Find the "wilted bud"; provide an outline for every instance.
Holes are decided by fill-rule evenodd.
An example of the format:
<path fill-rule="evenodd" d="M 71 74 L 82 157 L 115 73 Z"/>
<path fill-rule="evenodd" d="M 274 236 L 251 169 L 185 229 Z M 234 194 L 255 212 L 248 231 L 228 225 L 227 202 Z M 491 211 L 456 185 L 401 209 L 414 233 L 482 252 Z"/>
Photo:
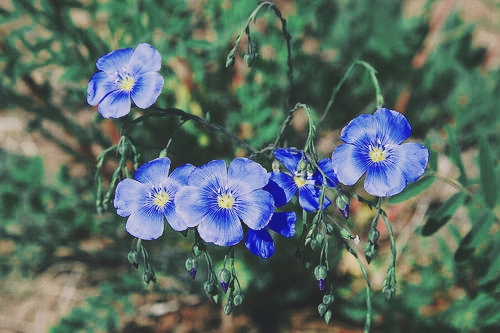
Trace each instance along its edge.
<path fill-rule="evenodd" d="M 228 289 L 229 285 L 229 282 L 231 278 L 231 274 L 227 269 L 223 268 L 219 273 L 219 279 L 221 287 L 224 293 L 226 293 Z"/>

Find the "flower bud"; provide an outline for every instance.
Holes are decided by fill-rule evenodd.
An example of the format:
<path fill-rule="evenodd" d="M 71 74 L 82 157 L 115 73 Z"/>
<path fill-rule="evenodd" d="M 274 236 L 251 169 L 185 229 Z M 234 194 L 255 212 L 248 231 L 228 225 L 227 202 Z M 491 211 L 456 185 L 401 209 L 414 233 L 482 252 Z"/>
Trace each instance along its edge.
<path fill-rule="evenodd" d="M 229 301 L 225 304 L 224 309 L 224 313 L 227 315 L 231 314 L 231 313 L 233 309 L 233 303 Z"/>
<path fill-rule="evenodd" d="M 332 310 L 328 310 L 325 314 L 324 317 L 325 323 L 328 325 L 331 319 L 332 314 L 331 311 Z"/>
<path fill-rule="evenodd" d="M 317 280 L 318 286 L 321 291 L 323 291 L 325 287 L 325 281 L 327 274 L 327 270 L 326 266 L 322 265 L 318 265 L 314 270 L 314 274 Z"/>
<path fill-rule="evenodd" d="M 231 278 L 231 274 L 227 269 L 223 268 L 223 269 L 219 271 L 219 278 L 221 287 L 224 293 L 226 293 L 228 289 L 229 285 L 229 282 Z"/>
<path fill-rule="evenodd" d="M 349 215 L 349 198 L 343 193 L 339 192 L 337 197 L 336 200 L 336 205 L 339 211 L 340 212 L 341 212 L 345 219 L 348 219 Z"/>
<path fill-rule="evenodd" d="M 185 268 L 189 273 L 192 278 L 195 279 L 197 271 L 197 263 L 196 259 L 190 257 L 186 259 L 185 264 Z"/>
<path fill-rule="evenodd" d="M 138 268 L 137 257 L 137 251 L 134 249 L 133 249 L 129 251 L 128 256 L 128 260 L 134 267 L 136 269 Z"/>
<path fill-rule="evenodd" d="M 234 305 L 234 306 L 238 306 L 242 304 L 243 300 L 244 299 L 242 294 L 238 292 L 234 297 L 233 301 Z"/>
<path fill-rule="evenodd" d="M 331 305 L 334 301 L 335 298 L 333 294 L 325 294 L 323 297 L 323 303 L 327 306 Z"/>
<path fill-rule="evenodd" d="M 214 281 L 210 279 L 210 280 L 205 281 L 203 284 L 203 288 L 206 294 L 210 297 L 216 294 L 216 290 L 215 286 Z"/>
<path fill-rule="evenodd" d="M 194 244 L 192 248 L 192 252 L 195 257 L 199 257 L 203 252 L 203 251 L 202 247 L 198 244 Z"/>
<path fill-rule="evenodd" d="M 327 309 L 327 306 L 324 304 L 322 303 L 318 305 L 318 312 L 320 316 L 322 316 L 326 313 Z"/>

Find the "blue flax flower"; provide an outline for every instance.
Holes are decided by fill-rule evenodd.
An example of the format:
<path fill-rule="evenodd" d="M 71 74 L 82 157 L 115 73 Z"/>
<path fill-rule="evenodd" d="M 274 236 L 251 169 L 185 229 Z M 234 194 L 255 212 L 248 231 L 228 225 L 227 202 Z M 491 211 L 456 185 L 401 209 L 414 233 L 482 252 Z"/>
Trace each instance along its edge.
<path fill-rule="evenodd" d="M 269 184 L 264 188 L 271 192 L 278 207 L 283 205 L 290 201 L 294 195 L 298 192 L 299 203 L 302 208 L 307 211 L 316 211 L 319 207 L 319 202 L 321 194 L 321 187 L 323 183 L 323 175 L 318 169 L 313 172 L 306 170 L 302 167 L 307 161 L 302 151 L 289 148 L 281 148 L 274 151 L 274 157 L 284 165 L 288 172 L 272 172 L 270 178 Z M 334 187 L 339 183 L 333 169 L 330 159 L 327 158 L 320 161 L 318 165 L 326 176 L 327 184 L 330 187 Z M 330 205 L 331 201 L 325 196 L 323 204 L 323 209 Z"/>
<path fill-rule="evenodd" d="M 150 107 L 157 99 L 162 89 L 164 83 L 164 79 L 158 72 L 161 67 L 161 56 L 159 52 L 150 45 L 146 43 L 140 43 L 135 50 L 128 48 L 113 51 L 99 58 L 96 63 L 96 66 L 99 71 L 92 76 L 88 83 L 87 92 L 87 100 L 88 104 L 93 106 L 98 105 L 98 111 L 105 118 L 119 118 L 129 113 L 131 106 L 131 98 L 139 108 L 144 109 Z"/>
<path fill-rule="evenodd" d="M 181 231 L 193 226 L 185 222 L 175 213 L 174 199 L 180 186 L 186 184 L 189 176 L 196 167 L 189 164 L 184 165 L 177 168 L 168 176 L 171 162 L 166 157 L 153 160 L 140 166 L 137 170 L 133 179 L 128 178 L 121 181 L 116 188 L 114 203 L 118 215 L 128 218 L 125 228 L 132 236 L 146 240 L 158 239 L 163 233 L 164 229 L 164 217 L 172 228 L 177 231 Z"/>
<path fill-rule="evenodd" d="M 274 202 L 270 193 L 260 189 L 268 183 L 269 176 L 264 168 L 259 164 L 246 158 L 236 158 L 230 164 L 228 169 L 224 160 L 214 160 L 196 169 L 189 178 L 188 185 L 179 189 L 175 198 L 176 211 L 181 218 L 191 224 L 198 224 L 198 231 L 202 239 L 207 242 L 222 246 L 230 246 L 236 244 L 242 240 L 243 234 L 242 222 L 252 229 L 259 230 L 265 227 L 271 219 L 274 207 Z"/>
<path fill-rule="evenodd" d="M 411 126 L 405 117 L 400 113 L 382 107 L 373 114 L 363 114 L 352 120 L 341 132 L 340 139 L 345 142 L 335 149 L 332 156 L 333 166 L 340 182 L 346 185 L 354 185 L 366 172 L 366 177 L 364 181 L 364 188 L 370 195 L 382 197 L 390 196 L 400 193 L 406 187 L 407 183 L 416 181 L 424 172 L 428 161 L 428 149 L 418 143 L 402 143 L 411 135 Z"/>
<path fill-rule="evenodd" d="M 272 256 L 275 250 L 274 241 L 267 229 L 271 230 L 285 237 L 290 238 L 295 235 L 295 228 L 296 216 L 295 212 L 275 212 L 272 217 L 266 228 L 258 230 L 249 229 L 245 239 L 245 245 L 252 254 L 266 259 Z"/>

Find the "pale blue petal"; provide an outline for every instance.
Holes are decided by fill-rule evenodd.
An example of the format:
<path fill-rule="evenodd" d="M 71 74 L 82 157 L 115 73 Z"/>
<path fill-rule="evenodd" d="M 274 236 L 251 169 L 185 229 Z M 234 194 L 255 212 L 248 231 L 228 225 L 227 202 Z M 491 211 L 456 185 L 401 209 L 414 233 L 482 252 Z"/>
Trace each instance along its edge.
<path fill-rule="evenodd" d="M 169 204 L 171 205 L 165 206 L 164 215 L 168 223 L 172 228 L 173 230 L 178 231 L 182 231 L 187 230 L 188 226 L 183 220 L 176 212 L 174 204 Z"/>
<path fill-rule="evenodd" d="M 211 214 L 213 210 L 215 210 L 214 206 L 218 207 L 216 197 L 213 203 L 209 199 L 209 197 L 206 192 L 195 186 L 181 186 L 176 193 L 174 198 L 175 210 L 178 215 L 188 227 L 193 227 L 199 224 L 204 219 L 206 215 Z"/>
<path fill-rule="evenodd" d="M 140 209 L 133 212 L 129 217 L 126 224 L 125 229 L 133 236 L 145 240 L 151 240 L 159 238 L 163 234 L 164 228 L 163 215 L 152 209 L 149 209 L 145 207 L 141 207 Z"/>
<path fill-rule="evenodd" d="M 186 185 L 188 184 L 188 180 L 190 176 L 196 167 L 190 164 L 185 164 L 183 165 L 178 167 L 174 170 L 172 172 L 170 175 L 170 179 L 175 180 L 178 184 L 182 185 Z"/>
<path fill-rule="evenodd" d="M 271 192 L 276 201 L 275 202 L 275 206 L 279 207 L 289 202 L 297 192 L 298 187 L 294 180 L 292 176 L 282 172 L 272 172 L 270 176 L 269 185 L 263 188 L 270 192 Z M 278 190 L 276 186 L 278 186 L 282 191 Z M 283 200 L 283 193 L 285 197 L 285 200 Z"/>
<path fill-rule="evenodd" d="M 139 167 L 135 173 L 134 178 L 138 181 L 142 183 L 157 187 L 160 185 L 166 185 L 168 181 L 168 175 L 171 163 L 169 158 L 165 157 L 157 158 L 144 164 Z"/>
<path fill-rule="evenodd" d="M 381 139 L 383 144 L 399 144 L 408 139 L 411 133 L 411 127 L 404 115 L 396 111 L 391 110 L 384 108 L 382 108 L 377 110 L 374 114 L 375 121 L 372 126 L 376 126 L 377 133 L 377 137 Z"/>
<path fill-rule="evenodd" d="M 117 186 L 115 191 L 114 206 L 116 209 L 119 216 L 125 217 L 130 215 L 144 205 L 147 195 L 148 189 L 145 185 L 140 183 L 135 180 L 127 178 L 119 182 Z"/>
<path fill-rule="evenodd" d="M 254 230 L 250 229 L 247 234 L 245 241 L 245 245 L 250 252 L 255 255 L 263 258 L 267 259 L 272 256 L 275 250 L 274 246 L 274 242 L 271 236 L 268 231 L 264 229 L 260 230 Z"/>
<path fill-rule="evenodd" d="M 99 103 L 98 108 L 99 113 L 105 118 L 118 118 L 124 116 L 130 112 L 131 104 L 130 97 L 129 93 L 125 92 L 121 90 L 115 90 L 109 94 Z"/>
<path fill-rule="evenodd" d="M 131 91 L 131 97 L 134 102 L 139 108 L 144 109 L 149 107 L 155 103 L 162 90 L 164 82 L 163 77 L 159 73 L 155 72 L 148 72 L 136 77 L 136 80 Z"/>
<path fill-rule="evenodd" d="M 198 186 L 204 188 L 209 188 L 219 190 L 217 189 L 226 188 L 227 184 L 227 170 L 225 161 L 221 160 L 214 160 L 202 166 L 195 169 L 189 178 L 188 185 Z"/>
<path fill-rule="evenodd" d="M 305 210 L 309 212 L 317 210 L 319 207 L 319 200 L 321 193 L 321 189 L 313 185 L 306 184 L 299 189 L 299 203 L 301 207 Z M 331 204 L 331 201 L 325 196 L 323 203 L 323 210 Z"/>
<path fill-rule="evenodd" d="M 318 167 L 322 170 L 326 177 L 327 184 L 329 187 L 333 187 L 337 186 L 338 182 L 337 176 L 336 176 L 331 159 L 327 158 L 324 159 L 318 162 Z M 317 169 L 312 177 L 320 180 L 320 184 L 322 184 L 323 179 L 323 175 Z"/>
<path fill-rule="evenodd" d="M 161 68 L 161 54 L 154 48 L 150 44 L 146 43 L 141 43 L 136 47 L 131 56 L 128 69 L 128 72 L 132 74 L 139 74 L 149 72 L 158 72 Z"/>
<path fill-rule="evenodd" d="M 266 170 L 259 164 L 247 158 L 235 158 L 230 164 L 228 170 L 228 187 L 234 195 L 242 195 L 263 187 L 268 183 L 269 176 Z"/>
<path fill-rule="evenodd" d="M 339 182 L 345 185 L 354 185 L 368 169 L 370 162 L 367 158 L 367 153 L 363 154 L 362 149 L 357 146 L 350 144 L 340 144 L 334 151 L 332 155 L 332 160 L 333 168 L 337 176 Z"/>
<path fill-rule="evenodd" d="M 275 212 L 272 217 L 271 220 L 267 226 L 269 229 L 285 237 L 290 238 L 295 235 L 295 230 L 296 216 L 295 212 Z"/>
<path fill-rule="evenodd" d="M 100 70 L 112 75 L 116 75 L 116 73 L 122 73 L 127 68 L 133 52 L 133 48 L 126 48 L 112 51 L 105 55 L 99 58 L 96 63 L 96 67 Z"/>
<path fill-rule="evenodd" d="M 115 90 L 116 88 L 114 81 L 114 76 L 113 76 L 101 71 L 94 74 L 91 78 L 88 83 L 87 90 L 87 103 L 92 106 L 95 106 L 99 104 L 105 96 Z"/>
<path fill-rule="evenodd" d="M 366 138 L 374 138 L 377 134 L 377 126 L 374 126 L 374 116 L 370 114 L 362 114 L 352 120 L 342 129 L 340 137 L 341 140 L 346 143 L 355 143 Z"/>
<path fill-rule="evenodd" d="M 274 201 L 272 196 L 269 192 L 262 190 L 256 190 L 236 198 L 233 207 L 240 219 L 248 226 L 252 229 L 258 230 L 264 228 L 269 222 L 274 210 Z"/>
<path fill-rule="evenodd" d="M 240 221 L 234 210 L 228 209 L 219 209 L 218 211 L 214 210 L 209 214 L 205 216 L 198 226 L 198 231 L 202 239 L 209 243 L 212 243 L 221 246 L 231 246 L 240 242 L 243 237 L 243 229 Z"/>
<path fill-rule="evenodd" d="M 405 188 L 406 184 L 404 173 L 400 166 L 388 159 L 383 162 L 373 163 L 368 170 L 364 183 L 365 190 L 371 195 L 381 197 L 386 197 L 400 193 Z"/>
<path fill-rule="evenodd" d="M 299 150 L 288 148 L 279 148 L 274 151 L 275 158 L 283 164 L 287 170 L 291 172 L 292 174 L 296 172 L 298 168 L 298 165 L 301 160 L 303 156 L 303 152 Z"/>
<path fill-rule="evenodd" d="M 397 159 L 398 165 L 403 171 L 407 182 L 413 182 L 422 176 L 425 171 L 428 161 L 429 156 L 428 149 L 422 145 L 418 143 L 404 143 L 404 144 L 394 147 L 391 156 L 394 155 L 394 159 Z"/>

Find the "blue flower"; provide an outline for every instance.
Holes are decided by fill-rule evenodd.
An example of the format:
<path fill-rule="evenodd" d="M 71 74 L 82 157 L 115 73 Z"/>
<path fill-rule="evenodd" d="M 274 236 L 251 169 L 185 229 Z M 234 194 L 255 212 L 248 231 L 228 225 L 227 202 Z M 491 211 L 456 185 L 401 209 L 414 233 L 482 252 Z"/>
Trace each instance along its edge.
<path fill-rule="evenodd" d="M 295 212 L 275 212 L 266 228 L 258 230 L 249 229 L 245 239 L 245 245 L 252 254 L 267 259 L 273 255 L 275 248 L 273 239 L 267 229 L 269 229 L 285 237 L 290 238 L 295 235 L 295 228 L 296 216 Z"/>
<path fill-rule="evenodd" d="M 366 177 L 364 181 L 364 187 L 367 192 L 374 196 L 384 197 L 398 194 L 406 187 L 407 183 L 416 181 L 424 172 L 428 162 L 428 149 L 417 143 L 403 143 L 411 134 L 410 124 L 402 114 L 385 108 L 380 108 L 373 115 L 367 114 L 361 115 L 354 119 L 342 130 L 340 139 L 346 143 L 338 146 L 334 151 L 332 157 L 333 167 L 340 182 L 346 185 L 354 185 L 366 172 Z"/>
<path fill-rule="evenodd" d="M 319 203 L 323 181 L 323 174 L 318 170 L 312 172 L 305 169 L 307 160 L 302 151 L 289 148 L 281 148 L 274 151 L 274 157 L 284 165 L 288 172 L 271 172 L 269 183 L 265 188 L 273 195 L 277 208 L 289 202 L 298 191 L 299 204 L 305 211 L 316 211 L 319 207 Z M 326 177 L 328 187 L 334 187 L 339 183 L 333 169 L 330 159 L 327 158 L 322 160 L 318 163 L 318 167 L 322 170 Z M 330 205 L 331 201 L 325 196 L 323 204 L 323 209 Z"/>
<path fill-rule="evenodd" d="M 146 240 L 158 239 L 163 233 L 164 229 L 164 217 L 172 228 L 177 231 L 181 231 L 193 226 L 183 221 L 175 212 L 174 199 L 180 186 L 186 184 L 189 176 L 196 167 L 189 164 L 184 165 L 177 168 L 168 176 L 171 162 L 167 157 L 156 159 L 142 165 L 137 170 L 133 179 L 128 178 L 121 181 L 117 186 L 115 194 L 114 203 L 118 215 L 128 218 L 125 228 L 132 236 Z"/>
<path fill-rule="evenodd" d="M 230 246 L 236 244 L 242 240 L 243 234 L 242 222 L 252 229 L 259 230 L 265 227 L 270 220 L 273 213 L 274 203 L 271 194 L 261 188 L 267 184 L 269 176 L 264 168 L 259 164 L 246 158 L 237 158 L 232 161 L 227 170 L 226 163 L 222 160 L 214 160 L 196 169 L 189 178 L 188 185 L 179 189 L 175 198 L 176 211 L 179 216 L 190 224 L 197 224 L 200 236 L 207 242 L 222 246 Z"/>
<path fill-rule="evenodd" d="M 139 108 L 144 109 L 150 107 L 157 99 L 162 89 L 164 83 L 164 79 L 158 72 L 161 67 L 161 56 L 159 52 L 150 45 L 146 43 L 140 43 L 135 50 L 130 48 L 115 50 L 103 56 L 97 60 L 96 66 L 99 71 L 93 75 L 88 83 L 87 92 L 87 100 L 88 104 L 93 106 L 98 105 L 98 111 L 105 118 L 119 118 L 129 113 L 131 106 L 131 98 Z"/>

